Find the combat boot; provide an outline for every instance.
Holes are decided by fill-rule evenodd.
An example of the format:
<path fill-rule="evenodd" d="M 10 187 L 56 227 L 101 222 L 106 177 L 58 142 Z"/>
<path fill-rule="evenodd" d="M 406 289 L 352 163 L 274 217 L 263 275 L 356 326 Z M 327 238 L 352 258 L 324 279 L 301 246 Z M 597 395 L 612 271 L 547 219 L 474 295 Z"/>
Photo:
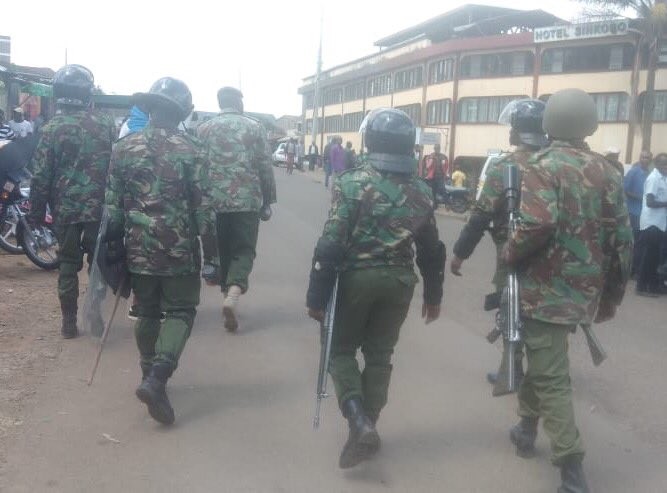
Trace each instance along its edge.
<path fill-rule="evenodd" d="M 140 364 L 141 369 L 142 373 L 142 383 L 145 381 L 150 374 L 152 368 L 152 364 L 151 362 L 147 362 L 141 361 Z"/>
<path fill-rule="evenodd" d="M 372 422 L 365 414 L 360 398 L 356 397 L 344 402 L 342 408 L 344 417 L 348 420 L 349 430 L 349 434 L 348 439 L 342 450 L 339 461 L 339 467 L 345 469 L 353 467 L 361 462 L 370 458 L 379 449 L 380 443 L 380 438 Z"/>
<path fill-rule="evenodd" d="M 72 304 L 61 304 L 62 322 L 61 332 L 62 336 L 66 339 L 76 338 L 78 336 L 77 319 L 77 307 L 76 303 Z"/>
<path fill-rule="evenodd" d="M 167 425 L 173 424 L 175 420 L 174 412 L 167 395 L 166 390 L 166 382 L 173 372 L 173 365 L 163 362 L 153 363 L 149 374 L 136 390 L 136 395 L 141 401 L 147 405 L 148 411 L 152 418 L 161 423 Z"/>
<path fill-rule="evenodd" d="M 557 491 L 559 493 L 590 493 L 588 488 L 583 470 L 581 459 L 579 457 L 568 459 L 560 466 L 562 484 Z"/>
<path fill-rule="evenodd" d="M 526 458 L 530 458 L 534 456 L 535 452 L 535 446 L 534 446 L 537 434 L 538 418 L 528 417 L 521 417 L 520 422 L 510 429 L 510 440 L 516 447 L 516 453 L 519 457 Z"/>
<path fill-rule="evenodd" d="M 238 320 L 236 314 L 236 310 L 242 291 L 241 287 L 235 285 L 231 285 L 228 290 L 223 305 L 224 327 L 230 332 L 235 332 L 238 328 Z"/>

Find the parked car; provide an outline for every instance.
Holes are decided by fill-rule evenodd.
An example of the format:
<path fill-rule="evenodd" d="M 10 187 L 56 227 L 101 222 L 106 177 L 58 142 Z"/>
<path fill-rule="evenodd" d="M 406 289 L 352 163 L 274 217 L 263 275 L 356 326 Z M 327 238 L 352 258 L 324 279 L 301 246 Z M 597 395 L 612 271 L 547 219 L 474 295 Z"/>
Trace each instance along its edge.
<path fill-rule="evenodd" d="M 272 156 L 272 161 L 274 166 L 286 166 L 286 149 L 287 143 L 284 142 L 279 144 L 279 145 L 273 153 Z"/>

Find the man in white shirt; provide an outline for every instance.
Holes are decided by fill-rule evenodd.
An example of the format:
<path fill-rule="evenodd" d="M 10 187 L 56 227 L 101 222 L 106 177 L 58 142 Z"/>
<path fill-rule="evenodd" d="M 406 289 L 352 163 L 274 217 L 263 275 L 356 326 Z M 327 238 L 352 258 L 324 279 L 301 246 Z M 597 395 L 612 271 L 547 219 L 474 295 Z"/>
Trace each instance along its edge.
<path fill-rule="evenodd" d="M 642 248 L 641 260 L 637 288 L 637 295 L 655 298 L 661 294 L 660 280 L 657 270 L 660 263 L 661 249 L 667 229 L 667 153 L 660 153 L 654 159 L 655 167 L 646 180 L 644 187 L 643 205 L 640 218 L 640 229 Z"/>
<path fill-rule="evenodd" d="M 33 132 L 33 128 L 31 123 L 24 119 L 24 110 L 20 107 L 18 107 L 13 110 L 13 119 L 8 122 L 9 127 L 13 131 L 17 138 L 24 138 Z"/>

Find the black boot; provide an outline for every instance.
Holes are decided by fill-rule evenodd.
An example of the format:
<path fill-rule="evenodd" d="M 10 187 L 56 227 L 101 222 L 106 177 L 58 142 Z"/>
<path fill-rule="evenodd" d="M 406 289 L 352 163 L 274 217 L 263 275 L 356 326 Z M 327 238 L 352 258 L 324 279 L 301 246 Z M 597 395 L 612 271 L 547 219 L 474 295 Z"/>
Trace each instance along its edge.
<path fill-rule="evenodd" d="M 342 408 L 344 417 L 348 420 L 349 430 L 349 436 L 347 441 L 342 450 L 339 462 L 339 467 L 345 469 L 353 467 L 363 461 L 368 459 L 379 449 L 380 439 L 373 424 L 365 414 L 360 398 L 356 397 L 344 402 Z"/>
<path fill-rule="evenodd" d="M 152 367 L 152 363 L 150 362 L 141 361 L 140 364 L 141 369 L 142 373 L 142 383 L 145 381 L 150 374 Z"/>
<path fill-rule="evenodd" d="M 77 318 L 77 307 L 76 303 L 61 303 L 62 322 L 61 333 L 64 339 L 69 339 L 78 337 Z"/>
<path fill-rule="evenodd" d="M 510 429 L 510 440 L 516 447 L 516 454 L 521 457 L 526 458 L 534 457 L 535 451 L 535 447 L 534 446 L 537 434 L 538 418 L 526 417 L 521 417 L 520 422 Z"/>
<path fill-rule="evenodd" d="M 154 420 L 166 425 L 170 425 L 174 423 L 175 418 L 173 409 L 166 393 L 166 382 L 173 372 L 173 367 L 170 363 L 159 362 L 152 365 L 150 373 L 137 389 L 136 394 L 139 399 L 147 405 L 149 413 Z"/>
<path fill-rule="evenodd" d="M 561 477 L 562 485 L 557 489 L 558 493 L 590 493 L 586 482 L 581 460 L 579 457 L 573 458 L 564 462 L 561 466 Z"/>

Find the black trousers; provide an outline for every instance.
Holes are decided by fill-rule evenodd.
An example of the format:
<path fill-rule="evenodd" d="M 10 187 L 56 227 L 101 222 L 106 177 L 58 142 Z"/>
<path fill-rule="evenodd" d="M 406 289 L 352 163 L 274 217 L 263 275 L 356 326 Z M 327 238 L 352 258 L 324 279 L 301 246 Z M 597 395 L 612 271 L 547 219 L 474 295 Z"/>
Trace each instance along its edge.
<path fill-rule="evenodd" d="M 637 286 L 637 290 L 644 291 L 658 292 L 660 285 L 660 280 L 657 269 L 660 264 L 664 233 L 657 226 L 652 226 L 640 232 L 641 252 L 641 257 L 639 275 Z"/>

